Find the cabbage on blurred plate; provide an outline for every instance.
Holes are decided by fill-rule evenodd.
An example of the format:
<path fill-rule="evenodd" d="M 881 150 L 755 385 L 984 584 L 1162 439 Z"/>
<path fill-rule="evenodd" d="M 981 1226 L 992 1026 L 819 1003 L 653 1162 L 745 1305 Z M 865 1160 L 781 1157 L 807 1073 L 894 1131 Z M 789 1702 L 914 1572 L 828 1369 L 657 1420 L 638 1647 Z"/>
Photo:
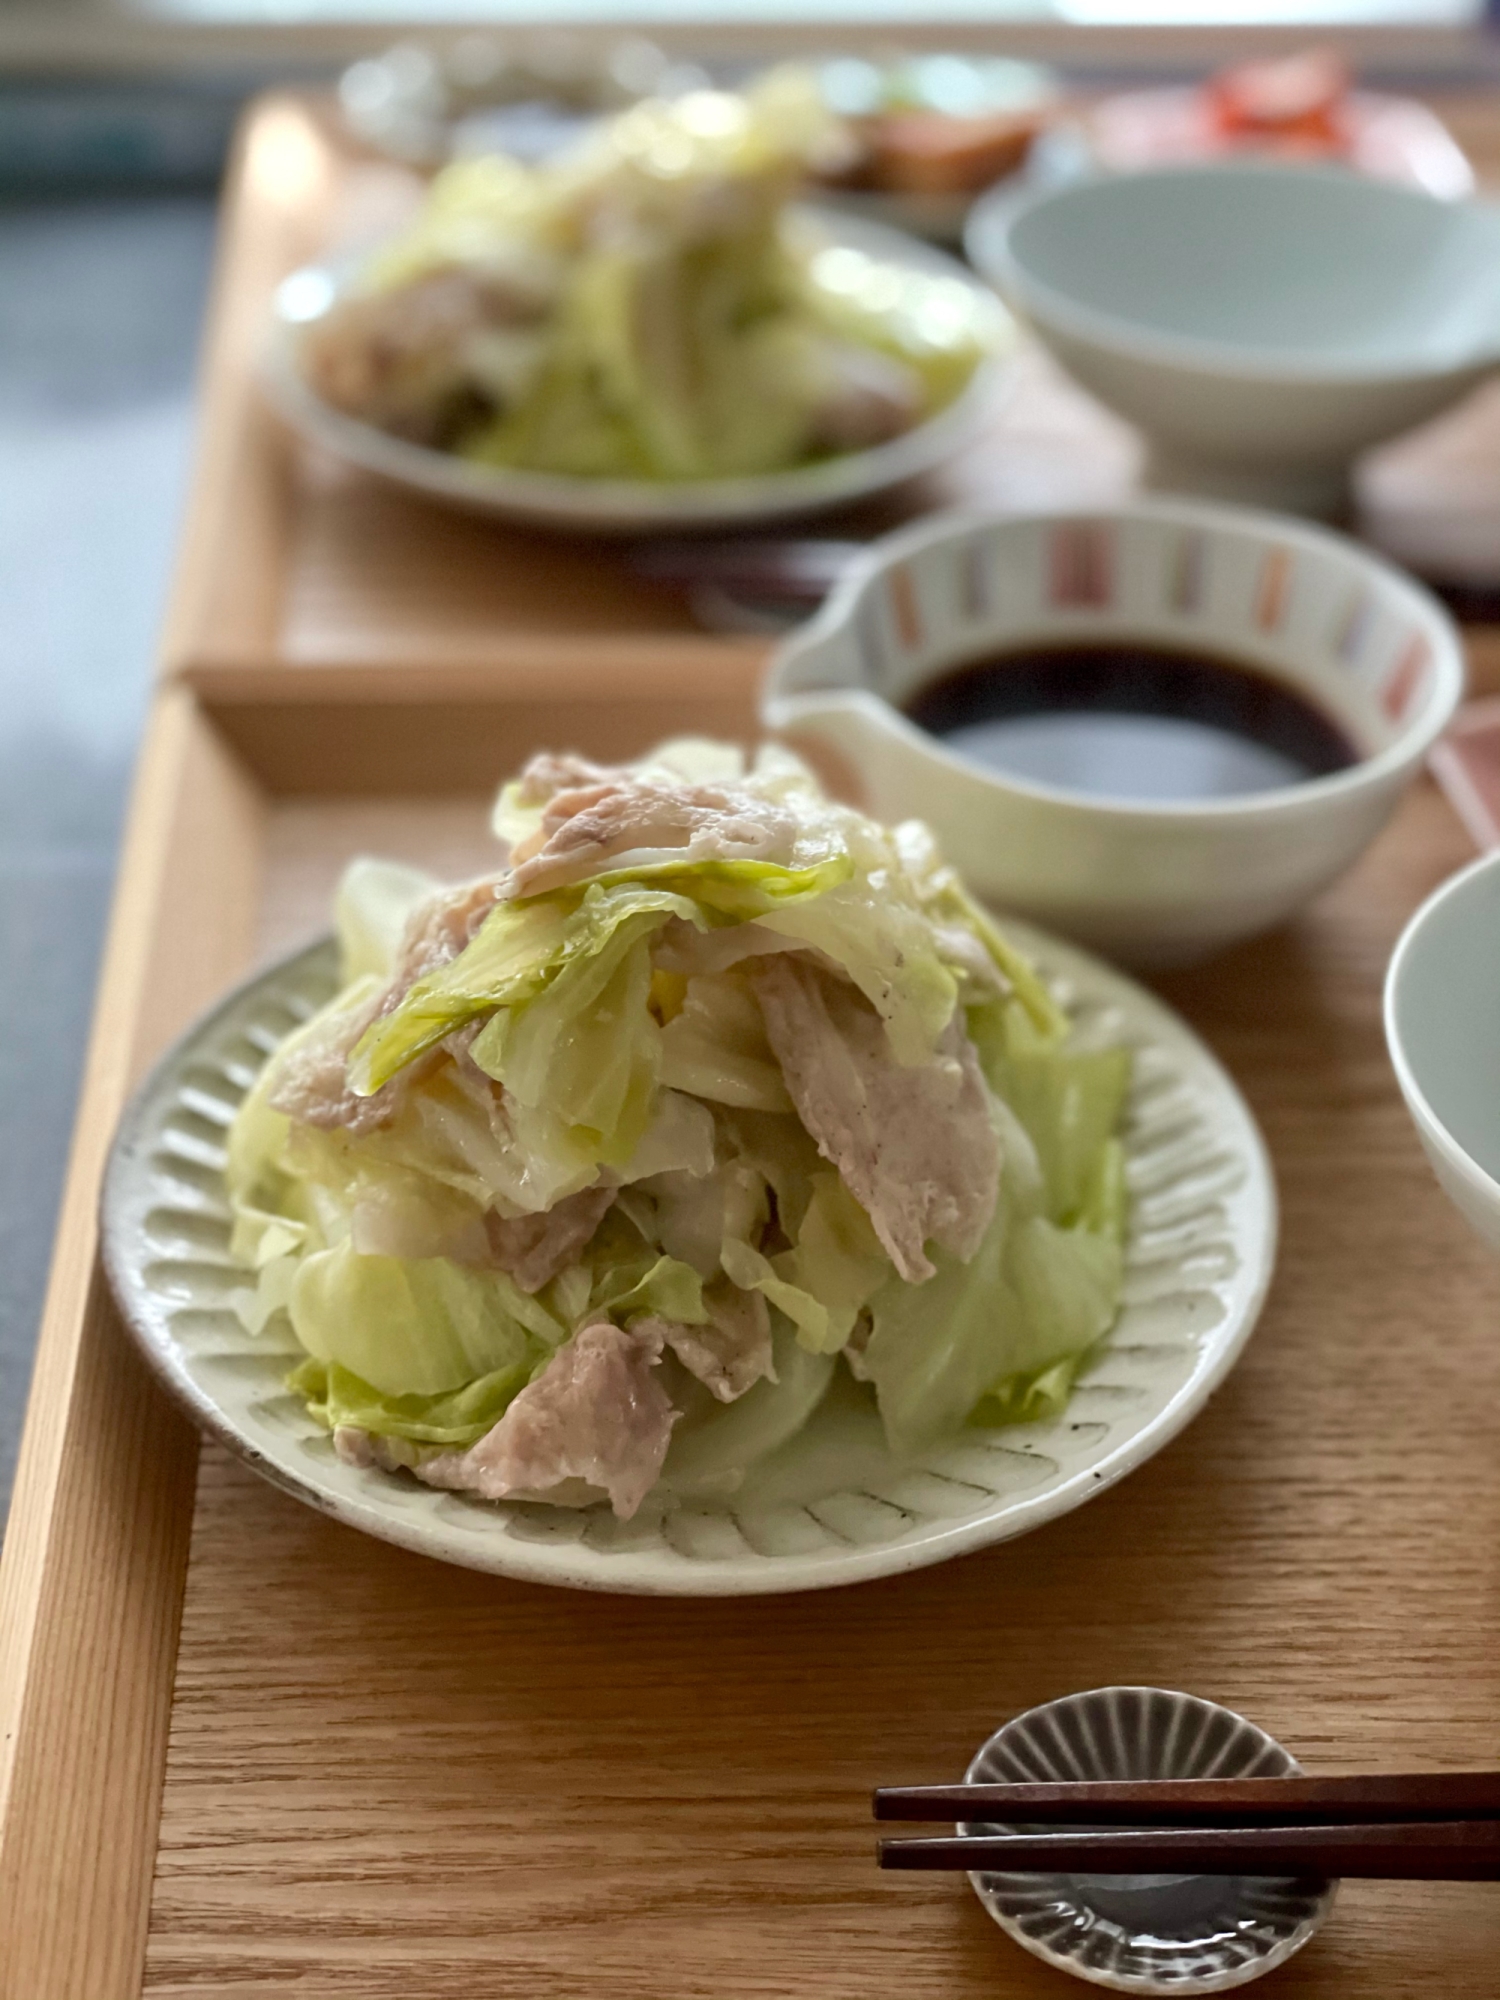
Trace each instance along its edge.
<path fill-rule="evenodd" d="M 535 166 L 498 154 L 453 162 L 434 179 L 415 222 L 342 281 L 321 270 L 298 273 L 283 287 L 278 306 L 291 342 L 271 385 L 297 421 L 322 412 L 325 438 L 356 457 L 355 431 L 411 453 L 364 460 L 397 476 L 413 476 L 413 459 L 445 459 L 467 474 L 449 496 L 494 503 L 547 515 L 549 487 L 628 487 L 647 521 L 661 514 L 644 495 L 691 493 L 718 519 L 713 494 L 727 485 L 750 489 L 722 500 L 731 516 L 809 507 L 910 476 L 950 448 L 954 434 L 943 426 L 1011 333 L 1002 308 L 955 265 L 887 231 L 846 231 L 790 204 L 815 164 L 840 145 L 842 131 L 807 76 L 777 71 L 744 96 L 702 90 L 672 101 L 648 100 L 587 134 L 573 149 Z M 832 480 L 805 479 L 784 496 L 765 481 L 852 467 Z"/>
<path fill-rule="evenodd" d="M 651 1491 L 732 1492 L 748 1468 L 800 1432 L 835 1382 L 871 1399 L 898 1461 L 962 1430 L 1054 1415 L 1117 1315 L 1125 1212 L 1119 1125 L 1131 1069 L 1123 1048 L 1079 1047 L 1050 992 L 968 895 L 917 822 L 890 830 L 825 798 L 794 758 L 766 749 L 747 773 L 738 752 L 695 740 L 620 769 L 542 755 L 501 793 L 495 824 L 510 856 L 494 873 L 452 889 L 390 864 L 354 863 L 337 898 L 344 990 L 279 1048 L 236 1114 L 227 1151 L 234 1254 L 252 1274 L 237 1309 L 252 1334 L 284 1314 L 305 1356 L 290 1381 L 345 1460 L 483 1497 L 610 1504 L 628 1518 Z"/>

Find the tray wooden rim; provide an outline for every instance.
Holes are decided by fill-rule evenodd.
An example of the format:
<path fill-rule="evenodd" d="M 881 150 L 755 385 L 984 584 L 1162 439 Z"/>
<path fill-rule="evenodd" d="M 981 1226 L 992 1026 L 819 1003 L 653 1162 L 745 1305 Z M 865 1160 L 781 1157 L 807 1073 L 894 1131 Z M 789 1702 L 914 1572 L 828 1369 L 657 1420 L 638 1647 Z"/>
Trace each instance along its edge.
<path fill-rule="evenodd" d="M 181 1023 L 221 996 L 250 957 L 269 806 L 319 788 L 331 739 L 363 742 L 370 772 L 354 790 L 377 792 L 394 764 L 379 743 L 407 752 L 418 717 L 438 730 L 455 789 L 466 792 L 491 778 L 493 723 L 529 730 L 536 692 L 473 669 L 439 676 L 385 669 L 304 677 L 253 669 L 196 688 L 180 680 L 159 689 L 142 755 L 96 1017 L 8 1536 L 0 1556 L 0 1932 L 9 1942 L 0 1980 L 4 2000 L 77 1993 L 104 2000 L 137 2000 L 146 1944 L 178 1630 L 195 1493 L 196 1440 L 136 1359 L 99 1279 L 96 1204 L 104 1157 L 133 1079 Z M 628 718 L 640 730 L 654 728 L 653 689 L 638 694 Z M 482 763 L 465 763 L 477 735 Z M 419 771 L 411 792 L 433 789 Z M 596 692 L 613 678 L 599 668 Z"/>
<path fill-rule="evenodd" d="M 397 659 L 321 655 L 317 664 L 286 654 L 281 627 L 298 530 L 292 440 L 262 397 L 256 364 L 271 292 L 284 271 L 324 250 L 319 227 L 308 229 L 274 191 L 276 148 L 294 163 L 300 147 L 343 161 L 364 157 L 336 130 L 326 94 L 280 88 L 253 99 L 240 120 L 225 185 L 220 241 L 200 357 L 200 410 L 181 557 L 160 644 L 160 676 L 201 685 L 257 667 L 277 667 L 289 676 L 378 666 L 441 668 L 461 664 L 492 674 L 569 672 L 580 659 L 630 674 L 669 664 L 750 678 L 767 655 L 762 637 L 692 630 L 555 632 L 487 627 L 481 639 L 439 634 Z M 1485 93 L 1469 90 L 1431 92 L 1473 154 L 1486 147 L 1480 173 L 1500 173 L 1500 124 Z M 1493 652 L 1500 679 L 1500 623 L 1472 628 L 1477 644 Z"/>
<path fill-rule="evenodd" d="M 159 686 L 148 719 L 130 803 L 0 1568 L 0 1983 L 0 2000 L 88 1994 L 90 2000 L 137 2000 L 144 1960 L 178 1635 L 194 1505 L 199 1436 L 154 1379 L 117 1316 L 102 1269 L 98 1199 L 113 1138 L 137 1082 L 180 1030 L 223 997 L 250 968 L 269 802 L 307 790 L 328 766 L 327 749 L 364 716 L 382 744 L 355 790 L 382 796 L 410 745 L 413 717 L 437 717 L 452 791 L 487 788 L 492 775 L 485 720 L 526 730 L 542 686 L 467 670 L 440 677 L 392 668 L 294 677 L 275 669 L 241 672 L 200 690 L 178 679 Z M 658 734 L 663 679 L 596 707 L 604 725 Z M 607 669 L 594 692 L 618 695 Z M 465 746 L 478 734 L 477 758 L 470 767 Z"/>
<path fill-rule="evenodd" d="M 742 703 L 761 645 L 680 635 L 585 651 L 576 640 L 513 642 L 488 659 L 337 660 L 290 669 L 277 653 L 275 619 L 256 597 L 285 555 L 286 521 L 273 504 L 282 489 L 269 434 L 246 441 L 247 406 L 225 404 L 226 358 L 235 354 L 234 306 L 257 276 L 256 247 L 238 240 L 249 117 L 241 133 L 205 348 L 205 404 L 182 563 L 162 648 L 162 676 L 140 752 L 76 1120 L 8 1528 L 0 1563 L 0 2000 L 86 1995 L 92 2000 L 135 2000 L 140 1993 L 197 1461 L 197 1439 L 134 1360 L 99 1276 L 96 1204 L 104 1158 L 133 1079 L 176 1027 L 225 989 L 250 954 L 266 798 L 252 771 L 271 711 L 296 716 L 320 740 L 355 710 L 394 723 L 426 704 L 448 707 L 457 721 L 494 705 L 556 702 L 562 665 L 566 695 L 619 691 L 622 664 L 630 701 L 647 709 L 699 675 L 724 714 Z M 214 921 L 188 940 L 173 923 L 173 905 L 227 864 L 227 893 L 203 900 Z M 1480 685 L 1500 685 L 1500 631 L 1469 635 L 1471 667 Z M 278 105 L 307 116 L 307 99 L 280 92 L 252 107 L 251 119 Z"/>

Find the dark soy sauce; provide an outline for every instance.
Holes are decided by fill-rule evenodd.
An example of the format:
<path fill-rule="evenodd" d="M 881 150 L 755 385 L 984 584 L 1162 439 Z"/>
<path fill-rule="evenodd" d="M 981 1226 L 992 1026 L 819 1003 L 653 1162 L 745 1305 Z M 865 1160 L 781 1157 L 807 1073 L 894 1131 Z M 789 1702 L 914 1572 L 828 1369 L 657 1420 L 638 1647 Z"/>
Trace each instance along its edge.
<path fill-rule="evenodd" d="M 1258 792 L 1341 771 L 1358 761 L 1359 751 L 1338 724 L 1290 686 L 1241 661 L 1147 645 L 1103 643 L 1028 648 L 972 660 L 926 683 L 904 705 L 908 717 L 962 756 L 998 773 L 1076 792 L 1146 800 L 1206 800 Z"/>

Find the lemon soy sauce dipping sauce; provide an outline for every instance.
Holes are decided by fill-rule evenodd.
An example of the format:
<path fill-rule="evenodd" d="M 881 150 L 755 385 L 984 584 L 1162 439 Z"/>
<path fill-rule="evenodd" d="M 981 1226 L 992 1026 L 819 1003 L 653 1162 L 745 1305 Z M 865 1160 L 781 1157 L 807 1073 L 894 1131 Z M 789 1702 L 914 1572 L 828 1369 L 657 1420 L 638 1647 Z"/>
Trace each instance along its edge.
<path fill-rule="evenodd" d="M 1348 769 L 1361 755 L 1341 725 L 1294 688 L 1254 666 L 1230 658 L 1139 644 L 1104 643 L 1019 649 L 985 656 L 949 669 L 924 684 L 903 705 L 907 717 L 959 755 L 995 773 L 1078 793 L 1155 802 L 1186 802 L 1235 797 L 1278 788 Z"/>

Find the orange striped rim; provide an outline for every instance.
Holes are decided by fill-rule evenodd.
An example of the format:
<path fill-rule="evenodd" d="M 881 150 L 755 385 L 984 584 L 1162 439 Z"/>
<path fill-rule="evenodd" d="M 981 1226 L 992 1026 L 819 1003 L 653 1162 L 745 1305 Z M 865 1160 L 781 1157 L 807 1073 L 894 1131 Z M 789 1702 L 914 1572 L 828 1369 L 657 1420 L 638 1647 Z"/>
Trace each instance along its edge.
<path fill-rule="evenodd" d="M 1404 720 L 1426 671 L 1430 656 L 1429 641 L 1420 633 L 1413 633 L 1380 691 L 1381 708 L 1392 722 L 1400 723 Z"/>
<path fill-rule="evenodd" d="M 1292 571 L 1291 550 L 1280 544 L 1268 551 L 1262 567 L 1256 598 L 1255 617 L 1257 626 L 1270 633 L 1279 629 L 1286 614 Z"/>
<path fill-rule="evenodd" d="M 903 645 L 910 651 L 923 643 L 923 628 L 912 574 L 907 564 L 896 564 L 889 573 L 889 594 L 896 630 Z"/>
<path fill-rule="evenodd" d="M 1112 532 L 1105 524 L 1070 522 L 1056 525 L 1049 539 L 1048 560 L 1051 602 L 1055 607 L 1072 606 L 1108 607 L 1114 596 L 1114 549 Z"/>

